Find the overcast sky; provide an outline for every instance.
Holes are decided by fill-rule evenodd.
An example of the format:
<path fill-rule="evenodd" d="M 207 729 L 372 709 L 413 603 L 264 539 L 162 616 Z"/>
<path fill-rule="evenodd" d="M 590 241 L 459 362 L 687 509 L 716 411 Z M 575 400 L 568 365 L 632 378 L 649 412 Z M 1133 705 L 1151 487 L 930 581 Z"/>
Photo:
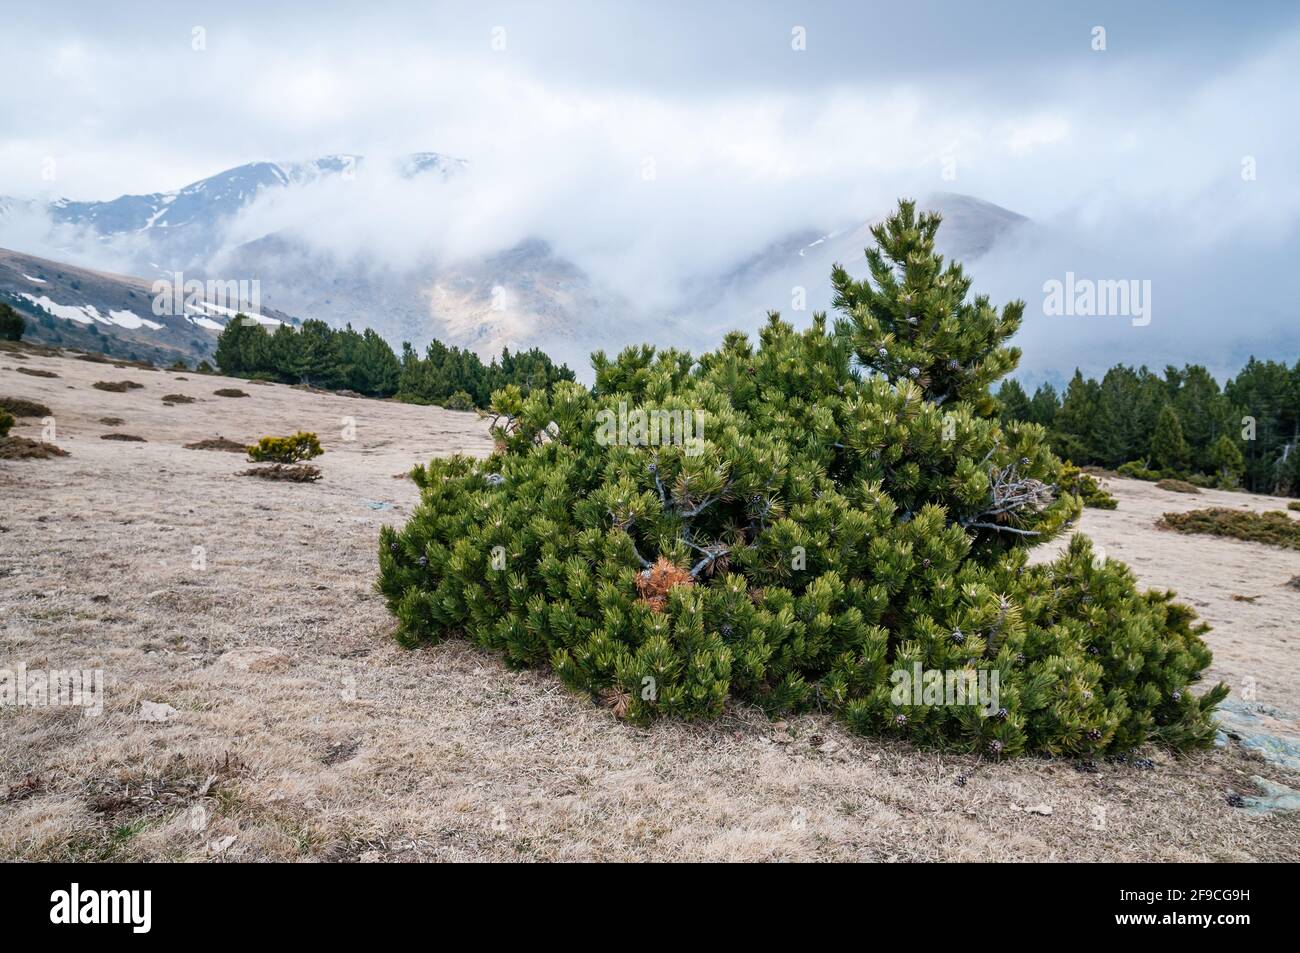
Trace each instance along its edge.
<path fill-rule="evenodd" d="M 243 162 L 344 152 L 376 155 L 433 150 L 469 159 L 481 185 L 466 240 L 486 244 L 540 230 L 585 266 L 623 267 L 627 282 L 718 265 L 787 229 L 874 213 L 895 196 L 942 190 L 970 193 L 1020 212 L 1070 239 L 1069 248 L 1025 249 L 988 267 L 994 291 L 1037 296 L 1043 278 L 1078 262 L 1159 278 L 1185 325 L 1165 342 L 1219 340 L 1228 306 L 1259 333 L 1295 325 L 1292 293 L 1278 267 L 1294 270 L 1299 198 L 1300 5 L 1289 3 L 671 3 L 301 3 L 65 3 L 23 5 L 5 11 L 5 82 L 0 85 L 0 194 L 107 199 L 123 193 L 168 190 Z M 400 219 L 387 233 L 398 243 L 422 224 Z M 1244 278 L 1253 287 L 1216 297 L 1213 285 Z M 647 159 L 656 169 L 656 190 L 641 188 Z M 1242 162 L 1254 162 L 1256 178 L 1242 178 Z M 1158 328 L 1140 346 L 1157 352 Z M 1095 50 L 1097 27 L 1105 30 L 1105 50 Z"/>

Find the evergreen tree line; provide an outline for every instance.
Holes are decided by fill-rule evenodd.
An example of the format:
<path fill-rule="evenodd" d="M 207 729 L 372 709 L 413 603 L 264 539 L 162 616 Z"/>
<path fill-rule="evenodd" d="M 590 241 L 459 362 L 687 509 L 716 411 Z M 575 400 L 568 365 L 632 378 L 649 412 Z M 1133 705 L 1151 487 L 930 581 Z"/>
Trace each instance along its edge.
<path fill-rule="evenodd" d="M 524 393 L 575 377 L 565 365 L 557 366 L 539 348 L 513 354 L 506 348 L 499 359 L 485 365 L 474 352 L 432 341 L 423 357 L 408 343 L 404 343 L 400 360 L 386 341 L 370 328 L 359 334 L 350 325 L 337 331 L 321 320 L 306 320 L 299 329 L 283 324 L 270 333 L 263 325 L 236 319 L 229 322 L 218 337 L 215 359 L 220 370 L 227 375 L 305 384 L 328 389 L 347 389 L 372 397 L 393 397 L 410 402 L 438 404 L 458 409 L 487 406 L 493 390 L 515 383 Z"/>
<path fill-rule="evenodd" d="M 1056 453 L 1078 465 L 1097 465 L 1142 478 L 1178 477 L 1208 486 L 1239 487 L 1253 492 L 1300 496 L 1300 361 L 1291 367 L 1282 362 L 1252 359 L 1221 387 L 1204 366 L 1167 367 L 1162 376 L 1144 367 L 1114 366 L 1099 381 L 1076 372 L 1062 395 L 1045 383 L 1030 396 L 1016 380 L 1007 379 L 997 393 L 1003 421 L 1027 421 L 1045 426 Z"/>

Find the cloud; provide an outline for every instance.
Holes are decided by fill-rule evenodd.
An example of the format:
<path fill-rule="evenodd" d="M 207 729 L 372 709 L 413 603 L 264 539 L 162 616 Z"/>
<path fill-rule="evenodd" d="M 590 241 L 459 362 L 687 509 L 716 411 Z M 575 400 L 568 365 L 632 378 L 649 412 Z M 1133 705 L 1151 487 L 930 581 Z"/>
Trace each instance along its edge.
<path fill-rule="evenodd" d="M 74 3 L 50 19 L 20 12 L 13 17 L 9 72 L 41 79 L 0 89 L 0 193 L 91 198 L 172 188 L 243 162 L 347 152 L 370 156 L 363 175 L 267 194 L 230 225 L 226 247 L 276 231 L 290 232 L 327 258 L 401 270 L 429 260 L 473 259 L 536 236 L 646 315 L 689 313 L 701 284 L 791 231 L 847 227 L 887 208 L 897 196 L 948 190 L 976 195 L 1033 217 L 1036 229 L 973 267 L 979 290 L 1030 301 L 1023 342 L 1037 372 L 1048 365 L 1232 351 L 1246 332 L 1261 340 L 1287 321 L 1285 273 L 1300 209 L 1294 91 L 1300 83 L 1300 33 L 1286 5 L 1262 7 L 1248 22 L 1208 8 L 1104 5 L 1088 15 L 1031 5 L 1001 13 L 932 8 L 865 12 L 856 5 L 745 5 L 742 12 L 667 3 L 649 12 L 570 5 L 430 6 L 417 14 L 396 6 L 276 8 L 234 2 L 219 11 L 136 4 L 105 25 Z M 1157 314 L 1146 330 L 1045 323 L 1035 312 L 1044 281 L 1067 272 L 1154 280 Z M 106 268 L 124 255 L 74 236 L 40 237 L 38 222 L 9 220 L 0 240 L 27 249 L 73 249 Z M 469 173 L 441 183 L 389 173 L 389 156 L 430 149 L 469 159 Z M 752 322 L 767 294 L 782 308 L 790 289 L 762 287 L 710 306 L 718 327 L 734 305 L 738 323 Z M 1088 46 L 1094 22 L 1107 25 L 1107 52 Z M 808 50 L 790 49 L 793 25 L 806 26 Z M 44 158 L 56 157 L 59 179 L 39 177 Z M 205 49 L 194 50 L 194 26 L 204 27 Z M 492 47 L 495 28 L 504 28 L 505 50 Z M 1255 180 L 1240 176 L 1247 158 L 1256 164 Z"/>

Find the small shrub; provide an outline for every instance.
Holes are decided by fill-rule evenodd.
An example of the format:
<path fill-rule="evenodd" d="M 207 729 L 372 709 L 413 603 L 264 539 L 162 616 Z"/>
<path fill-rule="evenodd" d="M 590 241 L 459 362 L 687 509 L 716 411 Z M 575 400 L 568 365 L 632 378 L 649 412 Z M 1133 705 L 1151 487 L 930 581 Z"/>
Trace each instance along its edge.
<path fill-rule="evenodd" d="M 162 397 L 162 401 L 166 404 L 189 404 L 194 402 L 194 398 L 181 394 L 170 394 Z"/>
<path fill-rule="evenodd" d="M 69 452 L 55 445 L 18 436 L 9 436 L 0 441 L 0 459 L 10 460 L 43 459 L 68 456 Z"/>
<path fill-rule="evenodd" d="M 473 398 L 466 392 L 462 390 L 454 393 L 443 401 L 442 405 L 445 409 L 463 411 L 470 411 L 475 409 Z"/>
<path fill-rule="evenodd" d="M 147 442 L 145 438 L 135 435 L 116 432 L 101 435 L 101 439 L 113 441 L 134 442 Z"/>
<path fill-rule="evenodd" d="M 16 367 L 15 371 L 29 376 L 43 378 L 57 378 L 60 376 L 53 371 L 23 367 Z"/>
<path fill-rule="evenodd" d="M 208 450 L 239 453 L 243 454 L 248 449 L 248 445 L 219 436 L 215 438 L 210 438 L 183 445 L 185 449 L 198 450 Z"/>
<path fill-rule="evenodd" d="M 1300 500 L 1296 500 L 1288 503 L 1288 509 L 1292 511 L 1300 511 Z"/>
<path fill-rule="evenodd" d="M 314 482 L 321 479 L 322 473 L 320 469 L 312 465 L 304 464 L 288 466 L 278 463 L 270 466 L 253 468 L 243 471 L 241 475 L 250 476 L 271 480 L 294 482 Z"/>
<path fill-rule="evenodd" d="M 242 398 L 250 396 L 247 393 L 237 388 L 222 388 L 214 391 L 214 395 L 218 396 L 232 398 Z"/>
<path fill-rule="evenodd" d="M 210 363 L 205 360 L 201 360 L 195 368 L 196 372 L 203 374 L 208 374 L 210 375 L 215 373 L 214 369 Z"/>
<path fill-rule="evenodd" d="M 1220 479 L 1204 474 L 1198 474 L 1187 476 L 1187 482 L 1198 488 L 1205 489 L 1210 489 L 1218 487 L 1226 488 Z"/>
<path fill-rule="evenodd" d="M 0 438 L 5 438 L 16 421 L 14 416 L 5 410 L 0 410 Z"/>
<path fill-rule="evenodd" d="M 17 418 L 32 417 L 38 418 L 52 415 L 52 411 L 48 406 L 38 402 L 10 396 L 0 396 L 0 408 L 8 412 Z"/>
<path fill-rule="evenodd" d="M 293 464 L 319 456 L 324 452 L 315 433 L 301 431 L 286 437 L 264 436 L 257 445 L 247 447 L 248 457 L 251 462 Z"/>
<path fill-rule="evenodd" d="M 125 422 L 123 418 L 112 416 L 107 416 L 99 418 L 98 422 L 103 425 L 108 426 L 119 426 Z"/>
<path fill-rule="evenodd" d="M 1113 510 L 1119 505 L 1117 499 L 1103 488 L 1093 476 L 1068 463 L 1062 469 L 1057 486 L 1064 492 L 1068 492 L 1080 497 L 1085 507 Z"/>
<path fill-rule="evenodd" d="M 1189 494 L 1198 494 L 1201 492 L 1200 488 L 1191 482 L 1179 479 L 1168 478 L 1159 480 L 1156 484 L 1157 487 L 1168 491 Z"/>
<path fill-rule="evenodd" d="M 1223 508 L 1212 508 L 1179 513 L 1166 513 L 1157 524 L 1183 533 L 1222 536 L 1300 550 L 1300 521 L 1292 520 L 1284 511 L 1271 511 L 1262 514 L 1247 510 L 1235 510 Z"/>
<path fill-rule="evenodd" d="M 145 386 L 136 382 L 127 380 L 128 381 L 108 382 L 101 381 L 95 382 L 92 386 L 96 389 L 107 392 L 122 393 L 132 389 L 140 389 Z"/>
<path fill-rule="evenodd" d="M 1161 472 L 1149 469 L 1146 461 L 1131 461 L 1118 466 L 1117 473 L 1121 476 L 1152 482 L 1158 481 L 1161 477 Z"/>

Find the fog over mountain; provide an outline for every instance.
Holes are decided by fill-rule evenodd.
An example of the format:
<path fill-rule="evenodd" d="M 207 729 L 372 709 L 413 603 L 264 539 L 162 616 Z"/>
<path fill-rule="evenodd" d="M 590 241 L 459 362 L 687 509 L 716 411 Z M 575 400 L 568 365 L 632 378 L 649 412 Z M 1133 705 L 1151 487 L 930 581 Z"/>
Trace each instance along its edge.
<path fill-rule="evenodd" d="M 1300 77 L 1300 25 L 1288 5 L 1259 5 L 1248 19 L 1196 4 L 1096 7 L 1088 15 L 1030 5 L 993 13 L 830 9 L 825 5 L 746 4 L 746 18 L 670 3 L 649 11 L 434 4 L 417 13 L 399 7 L 268 9 L 237 3 L 217 14 L 198 6 L 131 4 L 105 25 L 76 3 L 52 13 L 14 12 L 10 72 L 44 79 L 0 89 L 0 246 L 58 261 L 152 278 L 169 271 L 261 279 L 264 304 L 289 314 L 373 326 L 395 343 L 438 337 L 483 351 L 538 343 L 578 366 L 590 349 L 648 340 L 702 349 L 733 327 L 755 330 L 771 308 L 800 323 L 828 304 L 831 261 L 860 269 L 866 224 L 906 195 L 945 212 L 945 247 L 968 263 L 978 293 L 1027 301 L 1022 376 L 1032 381 L 1114 364 L 1198 361 L 1229 372 L 1251 352 L 1292 359 L 1300 349 L 1300 327 L 1287 279 L 1300 246 L 1300 186 L 1293 92 Z M 1071 274 L 1086 280 L 1151 282 L 1151 323 L 1139 327 L 1127 316 L 1044 315 L 1044 284 Z M 1096 26 L 1104 26 L 1106 49 L 1094 49 Z"/>

